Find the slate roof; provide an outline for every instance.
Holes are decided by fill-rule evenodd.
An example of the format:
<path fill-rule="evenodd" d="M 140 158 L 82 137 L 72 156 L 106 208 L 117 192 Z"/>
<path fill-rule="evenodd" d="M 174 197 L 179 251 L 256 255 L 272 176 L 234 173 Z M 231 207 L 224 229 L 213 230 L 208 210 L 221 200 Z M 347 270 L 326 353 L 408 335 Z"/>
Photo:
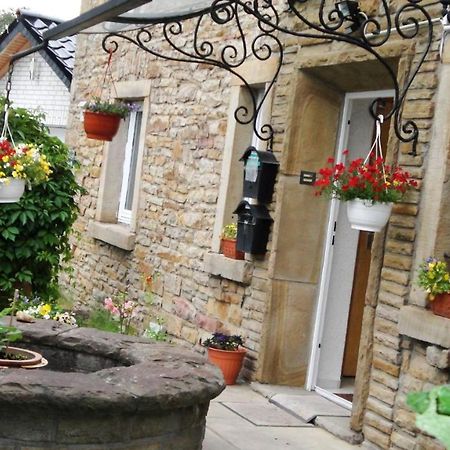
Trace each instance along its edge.
<path fill-rule="evenodd" d="M 19 33 L 23 35 L 30 41 L 32 46 L 38 45 L 43 42 L 42 36 L 48 30 L 60 24 L 60 20 L 56 19 L 26 10 L 20 10 L 17 18 L 11 23 L 6 31 L 0 35 L 0 52 L 2 52 L 6 47 Z M 57 40 L 49 41 L 45 50 L 41 50 L 40 52 L 63 82 L 69 87 L 72 79 L 74 63 L 76 40 L 75 36 L 69 36 Z"/>

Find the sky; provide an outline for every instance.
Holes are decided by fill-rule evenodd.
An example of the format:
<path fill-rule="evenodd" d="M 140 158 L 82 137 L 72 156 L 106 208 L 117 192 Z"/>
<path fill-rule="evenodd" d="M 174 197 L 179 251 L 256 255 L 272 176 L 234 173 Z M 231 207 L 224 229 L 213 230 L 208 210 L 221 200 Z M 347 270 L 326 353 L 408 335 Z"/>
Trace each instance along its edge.
<path fill-rule="evenodd" d="M 67 20 L 79 15 L 81 0 L 0 0 L 0 10 L 8 9 L 10 8 L 15 9 L 25 7 L 35 12 L 39 12 L 59 19 Z"/>

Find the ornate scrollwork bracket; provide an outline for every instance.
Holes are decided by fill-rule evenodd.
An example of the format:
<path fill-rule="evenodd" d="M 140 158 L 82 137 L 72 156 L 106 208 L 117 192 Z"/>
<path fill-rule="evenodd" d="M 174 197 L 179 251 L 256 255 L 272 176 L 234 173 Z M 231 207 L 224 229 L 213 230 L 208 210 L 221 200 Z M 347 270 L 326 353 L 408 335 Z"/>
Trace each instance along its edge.
<path fill-rule="evenodd" d="M 103 40 L 104 51 L 118 50 L 118 37 L 133 44 L 156 57 L 168 60 L 192 63 L 200 63 L 221 68 L 237 76 L 249 92 L 251 100 L 251 107 L 239 106 L 235 112 L 235 118 L 241 124 L 253 124 L 254 133 L 272 148 L 274 131 L 270 123 L 258 125 L 258 115 L 280 72 L 283 63 L 284 49 L 280 37 L 284 34 L 298 37 L 342 42 L 364 49 L 383 66 L 394 90 L 394 100 L 392 108 L 385 117 L 394 119 L 395 134 L 401 142 L 412 143 L 412 152 L 415 156 L 419 133 L 418 125 L 412 120 L 403 121 L 401 116 L 406 95 L 428 54 L 433 40 L 433 19 L 419 0 L 406 0 L 403 6 L 398 7 L 393 18 L 388 0 L 380 0 L 380 12 L 377 17 L 368 17 L 355 1 L 340 1 L 320 0 L 315 21 L 305 15 L 303 7 L 318 0 L 215 0 L 207 10 L 188 17 L 170 18 L 142 25 L 132 32 L 109 33 Z M 393 68 L 382 56 L 379 49 L 390 40 L 394 33 L 406 40 L 418 39 L 423 28 L 424 48 L 406 80 L 401 85 Z M 273 56 L 277 57 L 278 63 L 273 79 L 268 83 L 264 97 L 258 99 L 249 81 L 240 74 L 238 68 L 251 57 L 264 62 Z M 230 39 L 218 39 L 207 35 L 207 30 L 211 30 L 211 24 L 218 27 L 225 26 L 234 31 Z M 243 21 L 247 30 L 249 20 L 254 20 L 253 34 L 244 31 Z M 371 106 L 371 113 L 376 121 L 376 99 Z"/>

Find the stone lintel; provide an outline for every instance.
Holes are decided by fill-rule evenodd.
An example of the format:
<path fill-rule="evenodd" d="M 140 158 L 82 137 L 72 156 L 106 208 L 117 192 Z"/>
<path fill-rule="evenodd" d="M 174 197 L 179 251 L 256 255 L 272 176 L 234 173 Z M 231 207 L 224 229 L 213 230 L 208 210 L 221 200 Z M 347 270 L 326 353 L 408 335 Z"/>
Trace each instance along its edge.
<path fill-rule="evenodd" d="M 136 233 L 132 233 L 126 225 L 121 224 L 107 223 L 91 221 L 88 227 L 88 232 L 89 236 L 107 243 L 124 250 L 130 251 L 134 249 Z"/>
<path fill-rule="evenodd" d="M 418 307 L 412 306 L 405 306 L 400 310 L 399 321 L 399 333 L 424 342 L 432 343 L 444 348 L 450 348 L 450 320 L 433 314 L 430 312 Z"/>
<path fill-rule="evenodd" d="M 250 262 L 243 260 L 236 260 L 228 258 L 221 254 L 213 253 L 209 253 L 205 255 L 204 268 L 205 271 L 214 275 L 241 283 L 246 284 L 250 284 L 252 275 L 253 266 Z"/>

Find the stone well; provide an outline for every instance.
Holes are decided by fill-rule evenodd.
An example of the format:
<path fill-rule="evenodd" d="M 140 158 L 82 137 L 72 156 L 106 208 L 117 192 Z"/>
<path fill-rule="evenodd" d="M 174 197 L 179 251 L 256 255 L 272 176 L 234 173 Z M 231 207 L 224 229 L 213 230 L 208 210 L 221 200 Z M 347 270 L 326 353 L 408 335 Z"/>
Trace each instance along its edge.
<path fill-rule="evenodd" d="M 201 448 L 205 427 L 205 418 L 210 400 L 218 395 L 225 387 L 219 370 L 205 361 L 204 357 L 189 350 L 164 343 L 156 343 L 146 339 L 99 331 L 87 328 L 77 328 L 52 321 L 39 320 L 32 324 L 15 323 L 24 333 L 24 341 L 16 346 L 40 351 L 49 361 L 49 366 L 39 369 L 0 369 L 0 449 L 28 450 L 47 449 L 59 449 L 196 450 Z"/>

